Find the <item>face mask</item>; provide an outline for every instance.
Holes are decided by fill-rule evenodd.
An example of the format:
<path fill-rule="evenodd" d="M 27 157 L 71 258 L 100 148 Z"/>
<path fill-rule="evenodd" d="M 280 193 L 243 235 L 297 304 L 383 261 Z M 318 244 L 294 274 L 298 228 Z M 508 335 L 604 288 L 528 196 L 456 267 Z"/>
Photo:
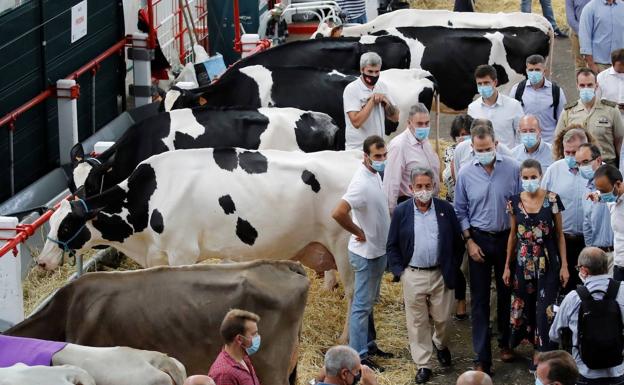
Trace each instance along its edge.
<path fill-rule="evenodd" d="M 595 90 L 592 88 L 583 88 L 579 90 L 579 94 L 580 98 L 583 103 L 587 103 L 591 101 L 595 96 Z"/>
<path fill-rule="evenodd" d="M 543 75 L 542 72 L 538 71 L 528 71 L 527 74 L 528 79 L 530 84 L 533 85 L 539 84 L 542 80 L 543 79 Z"/>
<path fill-rule="evenodd" d="M 485 99 L 487 99 L 491 97 L 494 93 L 494 90 L 493 86 L 489 85 L 485 85 L 481 86 L 477 86 L 479 94 Z"/>
<path fill-rule="evenodd" d="M 488 151 L 490 152 L 475 153 L 475 155 L 478 161 L 483 165 L 487 165 L 491 164 L 494 160 L 496 152 L 494 151 Z"/>
<path fill-rule="evenodd" d="M 419 201 L 422 203 L 426 203 L 430 201 L 434 192 L 431 190 L 420 190 L 414 192 L 414 197 Z"/>
<path fill-rule="evenodd" d="M 526 148 L 532 148 L 537 144 L 538 138 L 537 133 L 525 133 L 521 134 L 521 140 L 523 144 L 524 144 Z"/>
<path fill-rule="evenodd" d="M 600 194 L 600 200 L 603 202 L 607 203 L 611 203 L 616 202 L 618 198 L 616 194 L 614 193 L 615 189 L 614 187 L 614 190 L 608 193 Z"/>
<path fill-rule="evenodd" d="M 259 334 L 256 334 L 252 339 L 252 345 L 249 347 L 245 348 L 246 351 L 248 355 L 252 355 L 256 353 L 259 349 L 260 348 L 261 338 Z"/>
<path fill-rule="evenodd" d="M 415 128 L 414 131 L 414 135 L 417 140 L 422 141 L 428 138 L 430 130 L 430 127 L 424 127 L 422 128 Z"/>
<path fill-rule="evenodd" d="M 378 161 L 372 160 L 371 162 L 371 166 L 375 171 L 379 172 L 383 172 L 385 168 L 385 161 Z"/>
<path fill-rule="evenodd" d="M 379 76 L 374 76 L 363 74 L 362 75 L 363 79 L 367 85 L 373 86 L 378 82 L 379 78 Z"/>
<path fill-rule="evenodd" d="M 362 375 L 361 371 L 359 371 L 361 372 L 356 375 L 354 375 L 354 380 L 352 384 L 353 385 L 355 385 L 359 383 L 361 379 L 361 375 Z"/>
<path fill-rule="evenodd" d="M 522 180 L 522 189 L 526 191 L 532 193 L 536 192 L 539 189 L 540 185 L 540 180 L 538 179 L 534 179 L 530 180 Z"/>
<path fill-rule="evenodd" d="M 577 167 L 577 163 L 575 157 L 576 156 L 565 156 L 565 159 L 567 164 L 569 168 L 575 168 Z"/>
<path fill-rule="evenodd" d="M 585 284 L 587 277 L 585 276 L 579 271 L 578 276 L 582 283 Z"/>
<path fill-rule="evenodd" d="M 581 166 L 579 167 L 579 171 L 582 177 L 589 180 L 593 179 L 594 175 L 594 171 L 592 168 L 591 164 L 583 166 Z"/>
<path fill-rule="evenodd" d="M 470 143 L 471 139 L 471 135 L 467 135 L 462 137 L 462 141 L 469 141 Z"/>

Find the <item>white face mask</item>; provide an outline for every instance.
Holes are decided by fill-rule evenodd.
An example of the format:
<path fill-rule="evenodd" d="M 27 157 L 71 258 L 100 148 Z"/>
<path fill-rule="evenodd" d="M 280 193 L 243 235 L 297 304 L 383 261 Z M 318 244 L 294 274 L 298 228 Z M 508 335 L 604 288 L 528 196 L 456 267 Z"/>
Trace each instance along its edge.
<path fill-rule="evenodd" d="M 431 190 L 420 190 L 414 192 L 414 197 L 419 201 L 422 203 L 426 203 L 430 201 L 434 192 Z"/>
<path fill-rule="evenodd" d="M 579 271 L 578 276 L 582 283 L 585 284 L 585 283 L 587 279 L 587 277 L 582 274 L 583 273 Z"/>

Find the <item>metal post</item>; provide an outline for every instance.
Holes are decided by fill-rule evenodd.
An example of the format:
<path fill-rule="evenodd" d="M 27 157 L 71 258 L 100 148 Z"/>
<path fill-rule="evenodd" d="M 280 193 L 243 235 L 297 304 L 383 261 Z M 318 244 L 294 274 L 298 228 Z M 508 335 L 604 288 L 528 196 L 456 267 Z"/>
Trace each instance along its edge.
<path fill-rule="evenodd" d="M 154 58 L 154 50 L 148 47 L 148 35 L 143 33 L 132 34 L 132 47 L 128 49 L 128 57 L 133 60 L 133 80 L 134 84 L 130 86 L 130 94 L 134 96 L 135 102 L 135 107 L 137 107 L 148 104 L 152 102 L 151 64 L 151 62 Z"/>
<path fill-rule="evenodd" d="M 92 71 L 91 86 L 91 124 L 92 133 L 93 135 L 96 131 L 96 114 L 95 116 L 96 110 L 96 71 Z"/>
<path fill-rule="evenodd" d="M 20 322 L 24 319 L 23 296 L 21 282 L 21 261 L 19 257 L 20 245 L 17 246 L 18 253 L 17 257 L 10 252 L 0 257 L 0 297 L 0 324 L 6 324 L 13 325 Z M 18 224 L 18 219 L 15 217 L 0 217 L 0 246 L 3 246 L 6 240 L 11 238 L 17 235 L 15 229 Z"/>
<path fill-rule="evenodd" d="M 66 79 L 62 79 L 57 81 L 56 85 L 58 112 L 59 146 L 60 164 L 65 164 L 70 163 L 70 150 L 78 141 L 77 103 L 77 99 L 79 95 L 79 90 L 75 80 Z"/>
<path fill-rule="evenodd" d="M 83 262 L 83 258 L 82 254 L 78 254 L 80 255 L 76 255 L 76 263 L 77 269 L 76 273 L 79 278 L 84 273 Z"/>
<path fill-rule="evenodd" d="M 14 156 L 14 127 L 9 128 L 9 159 L 10 165 L 9 163 L 10 169 L 10 188 L 11 196 L 15 195 L 15 174 L 14 165 L 15 161 Z"/>

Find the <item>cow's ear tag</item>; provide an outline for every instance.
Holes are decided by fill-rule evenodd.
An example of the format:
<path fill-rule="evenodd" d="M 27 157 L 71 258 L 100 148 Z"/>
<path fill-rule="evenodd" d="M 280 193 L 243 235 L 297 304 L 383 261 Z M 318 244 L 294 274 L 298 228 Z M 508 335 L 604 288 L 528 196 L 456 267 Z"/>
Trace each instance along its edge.
<path fill-rule="evenodd" d="M 81 143 L 78 143 L 72 147 L 70 151 L 70 158 L 73 166 L 76 167 L 80 162 L 84 161 L 85 158 L 84 149 Z"/>

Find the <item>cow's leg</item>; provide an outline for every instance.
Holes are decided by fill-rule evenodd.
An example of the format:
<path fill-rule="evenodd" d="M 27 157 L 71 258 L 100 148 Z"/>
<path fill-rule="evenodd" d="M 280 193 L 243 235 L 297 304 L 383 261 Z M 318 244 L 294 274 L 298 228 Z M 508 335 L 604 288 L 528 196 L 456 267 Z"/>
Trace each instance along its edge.
<path fill-rule="evenodd" d="M 338 272 L 342 281 L 347 302 L 345 322 L 342 333 L 338 341 L 339 344 L 348 344 L 348 334 L 350 311 L 352 300 L 354 284 L 354 274 L 349 261 L 347 250 L 348 237 L 340 238 L 331 249 L 333 253 L 336 263 Z"/>

